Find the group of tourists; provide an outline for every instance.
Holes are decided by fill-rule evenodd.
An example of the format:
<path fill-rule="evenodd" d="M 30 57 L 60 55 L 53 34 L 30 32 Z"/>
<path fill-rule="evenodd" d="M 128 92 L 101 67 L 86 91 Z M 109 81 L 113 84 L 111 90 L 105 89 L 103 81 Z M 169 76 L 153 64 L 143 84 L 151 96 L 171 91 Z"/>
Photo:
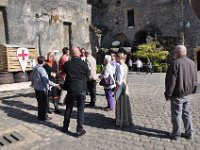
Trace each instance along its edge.
<path fill-rule="evenodd" d="M 84 115 L 85 102 L 86 98 L 86 93 L 90 93 L 90 102 L 87 106 L 95 108 L 96 104 L 96 82 L 97 78 L 96 69 L 96 61 L 92 54 L 90 50 L 81 49 L 77 47 L 72 49 L 72 56 L 70 57 L 69 49 L 65 47 L 63 50 L 63 54 L 57 63 L 52 52 L 48 52 L 46 61 L 44 56 L 37 57 L 38 65 L 34 67 L 32 75 L 32 83 L 35 90 L 36 96 L 38 103 L 38 119 L 45 121 L 52 119 L 46 114 L 51 114 L 52 112 L 49 105 L 49 100 L 52 100 L 55 108 L 54 111 L 55 113 L 60 114 L 59 104 L 62 105 L 66 105 L 66 109 L 64 115 L 64 119 L 63 126 L 66 132 L 68 131 L 72 110 L 76 101 L 77 109 L 77 135 L 79 136 L 85 134 L 85 130 L 83 129 Z M 127 79 L 128 69 L 125 63 L 126 57 L 125 51 L 121 50 L 117 53 L 113 53 L 105 56 L 104 63 L 104 67 L 102 72 L 99 77 L 101 80 L 109 78 L 112 80 L 112 84 L 108 85 L 102 85 L 104 88 L 107 101 L 107 107 L 103 110 L 109 111 L 114 109 L 114 102 L 113 95 L 115 95 L 116 103 L 116 125 L 121 127 L 126 126 L 132 125 L 132 117 L 130 103 L 128 93 L 128 87 L 126 81 Z M 57 82 L 58 78 L 60 83 Z M 58 67 L 60 71 L 58 72 Z"/>
<path fill-rule="evenodd" d="M 66 105 L 66 109 L 64 115 L 63 128 L 67 133 L 69 127 L 71 115 L 74 105 L 76 102 L 77 110 L 77 123 L 76 132 L 77 136 L 84 135 L 86 132 L 83 127 L 84 121 L 84 112 L 86 96 L 86 92 L 90 94 L 90 101 L 88 106 L 94 108 L 96 107 L 96 82 L 97 78 L 96 69 L 96 61 L 92 54 L 92 52 L 83 48 L 76 47 L 72 49 L 70 57 L 69 49 L 65 47 L 63 50 L 63 54 L 57 63 L 54 58 L 54 53 L 49 52 L 47 56 L 47 60 L 42 56 L 37 57 L 38 65 L 33 69 L 32 78 L 32 83 L 35 90 L 36 98 L 38 102 L 38 119 L 45 121 L 51 119 L 46 113 L 52 113 L 49 108 L 49 99 L 51 99 L 55 107 L 54 112 L 60 114 L 60 110 L 58 104 Z M 191 113 L 189 109 L 189 100 L 188 96 L 194 92 L 194 84 L 197 80 L 197 70 L 194 62 L 186 57 L 187 51 L 186 46 L 180 45 L 174 49 L 174 60 L 169 67 L 166 76 L 166 87 L 165 94 L 166 100 L 171 100 L 171 109 L 173 129 L 172 133 L 169 135 L 171 139 L 178 139 L 181 135 L 181 117 L 183 120 L 184 126 L 186 131 L 184 136 L 188 139 L 191 139 L 193 135 L 192 132 L 193 131 L 191 117 Z M 132 126 L 133 124 L 129 95 L 129 91 L 127 83 L 128 70 L 129 70 L 125 62 L 127 57 L 126 52 L 122 47 L 117 53 L 111 52 L 104 57 L 104 66 L 102 72 L 99 76 L 100 80 L 100 85 L 104 87 L 105 95 L 107 101 L 107 105 L 104 110 L 109 111 L 115 110 L 116 121 L 115 124 L 120 127 L 128 126 Z M 56 81 L 58 72 L 57 71 L 58 67 L 60 71 L 59 76 L 63 84 L 58 84 Z M 151 65 L 150 59 L 148 61 L 149 65 Z M 60 97 L 58 91 L 61 90 Z"/>

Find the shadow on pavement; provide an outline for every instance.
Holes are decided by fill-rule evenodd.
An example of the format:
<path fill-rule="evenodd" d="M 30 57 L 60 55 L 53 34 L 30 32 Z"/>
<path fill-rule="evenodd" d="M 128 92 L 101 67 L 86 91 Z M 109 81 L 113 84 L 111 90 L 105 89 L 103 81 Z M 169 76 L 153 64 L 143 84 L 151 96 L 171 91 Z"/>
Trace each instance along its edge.
<path fill-rule="evenodd" d="M 113 129 L 133 133 L 140 135 L 144 135 L 149 137 L 164 138 L 168 138 L 167 133 L 168 135 L 168 132 L 157 129 L 148 128 L 141 126 L 137 125 L 133 125 L 130 127 L 126 127 L 122 128 L 118 127 L 115 126 L 115 119 L 113 118 L 107 117 L 103 114 L 98 113 L 86 112 L 85 113 L 85 120 L 84 125 L 91 126 L 89 127 L 94 127 L 104 129 Z M 54 128 L 62 132 L 63 132 L 63 128 L 59 126 L 52 122 L 39 121 L 36 115 L 34 115 L 22 110 L 22 109 L 33 110 L 37 111 L 37 107 L 23 103 L 24 102 L 17 101 L 1 100 L 3 104 L 8 105 L 6 106 L 0 106 L 0 109 L 4 111 L 7 115 L 9 117 L 26 122 L 36 124 L 42 124 L 51 128 Z M 73 111 L 71 117 L 71 118 L 76 119 L 76 111 Z M 66 134 L 70 136 L 76 137 L 75 133 L 69 132 Z"/>
<path fill-rule="evenodd" d="M 42 124 L 51 128 L 54 128 L 60 131 L 62 130 L 62 127 L 59 126 L 51 122 L 43 121 L 38 120 L 37 116 L 29 113 L 20 109 L 20 108 L 24 108 L 28 110 L 30 110 L 30 108 L 34 108 L 36 110 L 37 108 L 33 106 L 25 104 L 22 104 L 22 101 L 20 104 L 21 107 L 18 106 L 20 105 L 14 105 L 14 107 L 17 106 L 17 108 L 12 108 L 13 104 L 3 101 L 5 102 L 3 103 L 9 106 L 0 106 L 0 109 L 4 111 L 7 115 L 9 117 L 26 122 L 36 124 Z"/>
<path fill-rule="evenodd" d="M 35 98 L 35 93 L 27 93 L 23 94 L 19 93 L 18 95 L 16 92 L 16 95 L 10 96 L 0 97 L 0 100 L 8 99 L 13 98 L 20 97 L 24 97 Z"/>
<path fill-rule="evenodd" d="M 116 127 L 115 124 L 115 119 L 107 117 L 106 116 L 102 114 L 96 113 L 85 112 L 85 120 L 84 125 L 91 126 L 89 127 L 94 127 L 104 129 L 112 129 L 119 130 L 127 132 L 134 133 L 140 135 L 148 136 L 148 137 L 165 138 L 170 138 L 168 137 L 168 133 L 167 131 L 163 131 L 158 129 L 147 128 L 142 126 L 137 125 L 133 125 L 129 127 L 122 127 L 124 128 Z M 73 111 L 72 114 L 72 118 L 76 119 L 76 111 Z"/>
<path fill-rule="evenodd" d="M 2 104 L 4 104 L 8 106 L 14 107 L 21 108 L 29 110 L 36 110 L 37 112 L 37 108 L 35 106 L 29 105 L 17 100 L 18 101 L 14 100 L 10 101 L 12 100 L 1 100 Z"/>

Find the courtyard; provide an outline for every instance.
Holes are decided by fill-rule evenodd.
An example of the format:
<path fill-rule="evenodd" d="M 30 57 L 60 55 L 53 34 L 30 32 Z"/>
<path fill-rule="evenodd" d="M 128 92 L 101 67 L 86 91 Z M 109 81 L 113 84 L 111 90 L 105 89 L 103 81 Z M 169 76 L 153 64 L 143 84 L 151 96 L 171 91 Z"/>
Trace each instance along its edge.
<path fill-rule="evenodd" d="M 119 128 L 115 127 L 115 111 L 104 111 L 102 107 L 106 107 L 106 100 L 104 94 L 103 88 L 97 84 L 97 109 L 85 107 L 85 124 L 86 134 L 80 138 L 75 137 L 76 121 L 76 108 L 74 108 L 69 130 L 70 132 L 67 134 L 62 131 L 63 117 L 65 107 L 61 105 L 62 112 L 61 116 L 53 113 L 49 116 L 53 118 L 49 122 L 39 121 L 37 118 L 37 102 L 34 94 L 34 90 L 30 88 L 26 89 L 7 91 L 0 91 L 0 135 L 3 135 L 7 133 L 14 132 L 20 136 L 18 141 L 1 145 L 0 149 L 11 150 L 35 150 L 39 149 L 44 150 L 94 150 L 98 149 L 103 150 L 111 149 L 116 150 L 164 150 L 200 150 L 200 118 L 199 114 L 200 108 L 200 95 L 196 94 L 191 96 L 191 110 L 193 115 L 194 135 L 194 140 L 187 140 L 183 138 L 177 141 L 173 141 L 168 138 L 166 134 L 171 131 L 172 126 L 170 120 L 170 102 L 165 101 L 164 94 L 164 85 L 165 73 L 155 73 L 151 75 L 144 73 L 138 76 L 135 72 L 131 72 L 128 77 L 128 81 L 134 126 L 126 128 Z M 87 103 L 89 100 L 89 96 L 87 96 Z M 200 73 L 198 71 L 198 77 L 200 77 Z M 52 103 L 50 108 L 53 108 Z M 3 139 L 0 136 L 0 141 Z M 28 82 L 24 84 L 30 84 Z"/>

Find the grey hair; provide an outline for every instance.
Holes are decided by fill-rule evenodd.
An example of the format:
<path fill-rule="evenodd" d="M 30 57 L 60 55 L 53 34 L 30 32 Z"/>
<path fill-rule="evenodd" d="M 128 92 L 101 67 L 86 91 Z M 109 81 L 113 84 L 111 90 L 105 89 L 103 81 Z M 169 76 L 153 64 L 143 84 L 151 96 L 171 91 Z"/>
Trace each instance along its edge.
<path fill-rule="evenodd" d="M 186 56 L 187 54 L 187 48 L 183 45 L 177 45 L 175 49 L 175 51 L 179 53 L 181 57 L 182 56 Z"/>
<path fill-rule="evenodd" d="M 109 55 L 105 55 L 104 60 L 106 60 L 109 64 L 111 61 L 111 56 Z"/>

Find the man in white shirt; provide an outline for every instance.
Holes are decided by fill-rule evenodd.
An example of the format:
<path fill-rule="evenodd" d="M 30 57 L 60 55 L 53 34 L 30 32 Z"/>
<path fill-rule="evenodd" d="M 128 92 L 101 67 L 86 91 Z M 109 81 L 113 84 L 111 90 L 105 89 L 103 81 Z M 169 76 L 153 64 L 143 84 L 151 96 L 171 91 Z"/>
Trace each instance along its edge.
<path fill-rule="evenodd" d="M 89 106 L 94 107 L 95 107 L 96 97 L 96 81 L 97 77 L 96 72 L 96 59 L 90 54 L 92 53 L 91 50 L 86 50 L 86 61 L 88 65 L 90 71 L 90 75 L 88 80 L 87 83 L 87 87 L 90 94 L 91 101 L 90 102 Z"/>
<path fill-rule="evenodd" d="M 140 74 L 140 72 L 143 65 L 141 60 L 138 58 L 135 63 L 137 67 L 137 74 L 141 75 Z"/>

